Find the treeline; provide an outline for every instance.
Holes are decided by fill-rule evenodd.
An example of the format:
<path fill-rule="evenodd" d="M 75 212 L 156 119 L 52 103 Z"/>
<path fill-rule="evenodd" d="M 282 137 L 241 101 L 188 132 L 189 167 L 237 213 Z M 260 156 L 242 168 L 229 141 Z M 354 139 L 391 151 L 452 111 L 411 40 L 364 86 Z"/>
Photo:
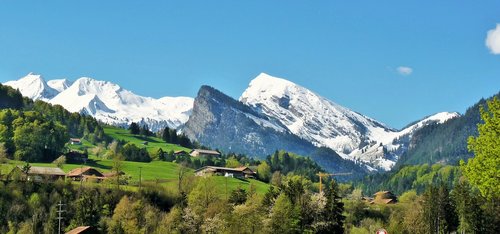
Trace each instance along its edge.
<path fill-rule="evenodd" d="M 449 187 L 450 187 L 457 183 L 462 174 L 459 167 L 457 166 L 438 164 L 431 165 L 427 164 L 420 165 L 408 166 L 403 167 L 396 171 L 387 173 L 379 173 L 367 175 L 365 178 L 353 181 L 354 187 L 361 188 L 366 195 L 371 195 L 380 190 L 389 190 L 396 194 L 401 194 L 406 191 L 411 190 L 415 190 L 420 194 L 430 185 L 436 185 L 443 183 Z"/>
<path fill-rule="evenodd" d="M 63 153 L 64 145 L 69 141 L 69 137 L 84 138 L 94 143 L 106 140 L 103 129 L 95 119 L 91 117 L 69 112 L 59 105 L 52 105 L 42 101 L 32 101 L 22 96 L 20 92 L 9 87 L 0 84 L 0 142 L 4 148 L 8 158 L 28 161 L 33 162 L 48 161 L 52 161 Z"/>
<path fill-rule="evenodd" d="M 155 135 L 163 140 L 168 143 L 179 145 L 188 148 L 200 148 L 201 146 L 197 143 L 190 140 L 186 135 L 182 134 L 178 134 L 176 129 L 172 129 L 167 126 L 162 130 L 156 133 L 151 132 L 147 124 L 143 125 L 139 125 L 138 123 L 132 122 L 128 128 L 131 134 L 145 136 L 143 137 L 151 136 L 155 136 Z"/>

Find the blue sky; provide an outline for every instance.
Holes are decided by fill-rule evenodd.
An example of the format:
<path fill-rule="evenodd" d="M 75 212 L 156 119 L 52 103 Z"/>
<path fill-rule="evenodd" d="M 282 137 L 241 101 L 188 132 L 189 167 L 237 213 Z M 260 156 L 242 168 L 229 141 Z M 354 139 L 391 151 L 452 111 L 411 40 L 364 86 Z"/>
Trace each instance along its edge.
<path fill-rule="evenodd" d="M 233 1 L 226 1 L 123 1 L 4 1 L 0 8 L 0 82 L 17 79 L 31 72 L 42 74 L 46 80 L 61 78 L 75 79 L 84 76 L 115 82 L 123 87 L 143 96 L 195 96 L 201 84 L 211 85 L 237 99 L 251 80 L 261 72 L 285 78 L 308 88 L 335 102 L 397 128 L 427 115 L 442 111 L 463 111 L 482 97 L 488 97 L 500 91 L 500 55 L 492 53 L 485 44 L 488 31 L 494 29 L 500 21 L 500 0 L 473 1 Z"/>

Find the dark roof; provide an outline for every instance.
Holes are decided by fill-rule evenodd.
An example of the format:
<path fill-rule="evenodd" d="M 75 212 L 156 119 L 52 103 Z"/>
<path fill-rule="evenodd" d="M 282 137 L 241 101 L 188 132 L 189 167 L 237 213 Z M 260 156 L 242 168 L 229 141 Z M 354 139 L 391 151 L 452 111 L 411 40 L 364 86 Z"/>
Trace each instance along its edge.
<path fill-rule="evenodd" d="M 195 171 L 196 172 L 198 172 L 204 170 L 208 170 L 215 171 L 219 170 L 230 171 L 239 172 L 243 172 L 248 169 L 249 170 L 250 170 L 252 174 L 255 174 L 255 172 L 249 168 L 245 166 L 240 167 L 236 168 L 219 167 L 213 166 L 207 166 L 200 168 Z"/>
<path fill-rule="evenodd" d="M 30 168 L 28 172 L 28 174 L 47 175 L 52 175 L 65 176 L 66 174 L 60 168 L 54 167 L 44 167 L 30 166 Z M 21 166 L 17 166 L 18 168 L 22 170 L 24 168 Z"/>

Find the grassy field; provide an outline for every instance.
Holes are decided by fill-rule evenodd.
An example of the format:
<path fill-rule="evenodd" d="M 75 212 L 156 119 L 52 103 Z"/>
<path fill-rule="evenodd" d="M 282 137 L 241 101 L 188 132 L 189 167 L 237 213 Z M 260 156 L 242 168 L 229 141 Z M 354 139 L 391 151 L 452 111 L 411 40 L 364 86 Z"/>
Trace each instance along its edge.
<path fill-rule="evenodd" d="M 109 126 L 105 126 L 104 129 L 105 134 L 113 138 L 118 140 L 122 140 L 133 143 L 141 147 L 146 147 L 149 152 L 156 152 L 160 147 L 165 152 L 181 150 L 189 151 L 192 150 L 178 145 L 172 144 L 167 143 L 161 139 L 156 137 L 145 137 L 137 135 L 130 134 L 128 130 L 120 128 Z M 148 144 L 144 146 L 143 142 L 148 142 Z"/>
<path fill-rule="evenodd" d="M 144 183 L 153 183 L 159 186 L 162 186 L 175 191 L 177 188 L 178 178 L 178 174 L 181 167 L 179 164 L 161 161 L 154 161 L 147 163 L 139 162 L 123 161 L 123 170 L 126 175 L 130 176 L 129 183 L 131 190 L 138 185 L 139 175 L 140 174 Z M 257 193 L 263 194 L 268 190 L 269 185 L 260 181 L 251 179 L 247 180 L 243 180 L 235 178 L 230 178 L 219 176 L 213 178 L 216 182 L 219 191 L 221 196 L 225 196 L 226 188 L 228 193 L 237 188 L 240 187 L 248 191 L 251 185 L 254 187 Z M 62 168 L 66 173 L 75 168 L 79 168 L 83 166 L 90 166 L 95 168 L 104 173 L 112 170 L 113 160 L 99 159 L 91 155 L 87 164 L 83 165 L 79 164 L 64 164 Z M 3 175 L 7 174 L 17 165 L 23 166 L 26 162 L 11 160 L 5 164 L 0 164 L 0 170 Z M 51 163 L 29 163 L 33 166 L 52 167 L 56 167 L 56 165 Z M 194 176 L 194 170 L 186 167 L 186 176 Z"/>

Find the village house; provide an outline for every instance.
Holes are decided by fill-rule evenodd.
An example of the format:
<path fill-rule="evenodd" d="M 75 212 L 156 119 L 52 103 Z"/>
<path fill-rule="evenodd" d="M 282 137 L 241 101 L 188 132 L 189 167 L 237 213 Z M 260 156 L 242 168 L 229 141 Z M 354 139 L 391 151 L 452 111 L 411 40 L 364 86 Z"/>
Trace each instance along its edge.
<path fill-rule="evenodd" d="M 397 202 L 397 198 L 394 194 L 389 191 L 380 191 L 374 194 L 374 198 L 371 202 L 373 205 L 373 203 L 378 204 L 393 204 Z"/>
<path fill-rule="evenodd" d="M 255 178 L 256 174 L 254 171 L 247 167 L 243 166 L 244 167 L 232 168 L 221 167 L 209 166 L 205 166 L 195 171 L 195 175 L 197 176 L 214 175 L 230 177 L 243 178 Z"/>
<path fill-rule="evenodd" d="M 8 176 L 9 179 L 19 178 L 28 181 L 40 182 L 47 181 L 55 181 L 59 179 L 65 179 L 66 174 L 60 168 L 52 167 L 44 167 L 30 166 L 28 171 L 26 174 L 23 170 L 23 166 L 15 166 Z"/>
<path fill-rule="evenodd" d="M 106 178 L 104 176 L 101 172 L 91 167 L 84 167 L 82 168 L 76 168 L 70 171 L 67 176 L 73 180 L 76 181 L 82 180 L 86 181 L 87 179 L 92 178 L 97 180 L 100 181 Z"/>
<path fill-rule="evenodd" d="M 73 145 L 80 145 L 82 144 L 81 139 L 77 138 L 70 138 L 70 143 Z"/>
<path fill-rule="evenodd" d="M 209 156 L 218 157 L 221 155 L 218 151 L 211 150 L 195 149 L 190 152 L 190 156 L 195 157 L 205 157 Z"/>

